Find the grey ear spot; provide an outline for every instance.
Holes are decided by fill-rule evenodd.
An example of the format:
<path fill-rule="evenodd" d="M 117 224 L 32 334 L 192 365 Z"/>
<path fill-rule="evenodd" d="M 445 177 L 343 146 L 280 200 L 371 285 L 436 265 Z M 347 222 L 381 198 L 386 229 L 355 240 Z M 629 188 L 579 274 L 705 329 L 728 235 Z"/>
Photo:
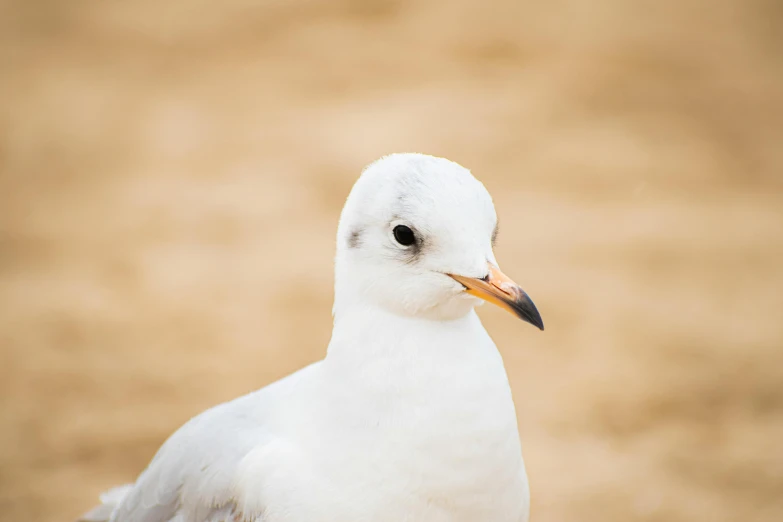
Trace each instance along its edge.
<path fill-rule="evenodd" d="M 359 247 L 361 243 L 361 239 L 362 229 L 359 228 L 352 231 L 349 235 L 347 240 L 347 244 L 349 248 L 353 249 Z"/>

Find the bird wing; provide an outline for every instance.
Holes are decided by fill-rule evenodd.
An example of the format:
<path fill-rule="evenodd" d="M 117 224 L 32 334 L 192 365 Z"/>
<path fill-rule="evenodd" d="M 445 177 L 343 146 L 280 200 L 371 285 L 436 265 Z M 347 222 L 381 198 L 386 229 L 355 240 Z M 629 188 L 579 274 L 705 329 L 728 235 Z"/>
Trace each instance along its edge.
<path fill-rule="evenodd" d="M 276 439 L 266 421 L 271 409 L 276 409 L 306 373 L 305 368 L 267 387 L 229 402 L 214 407 L 194 417 L 173 434 L 161 447 L 151 462 L 134 483 L 112 489 L 101 496 L 102 504 L 81 517 L 80 522 L 231 522 L 237 512 L 237 471 L 244 458 L 253 451 L 263 448 Z M 261 513 L 242 513 L 244 520 L 260 520 Z"/>
<path fill-rule="evenodd" d="M 232 487 L 236 470 L 243 457 L 259 444 L 264 444 L 263 424 L 256 418 L 254 408 L 259 392 L 214 407 L 193 418 L 173 434 L 162 446 L 147 468 L 124 494 L 111 515 L 110 522 L 166 522 L 175 518 L 187 522 L 205 522 L 212 519 L 215 512 L 230 508 L 233 502 Z"/>

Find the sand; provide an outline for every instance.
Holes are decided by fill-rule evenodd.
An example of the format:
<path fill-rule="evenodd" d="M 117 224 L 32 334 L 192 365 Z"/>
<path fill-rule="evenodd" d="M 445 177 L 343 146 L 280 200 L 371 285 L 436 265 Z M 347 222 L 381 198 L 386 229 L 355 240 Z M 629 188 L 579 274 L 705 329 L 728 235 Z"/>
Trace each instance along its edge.
<path fill-rule="evenodd" d="M 468 166 L 493 193 L 502 224 L 496 255 L 503 269 L 534 297 L 548 328 L 543 334 L 498 309 L 484 307 L 480 313 L 504 356 L 514 391 L 532 492 L 534 522 L 595 521 L 783 521 L 783 8 L 774 1 L 625 2 L 621 0 L 526 2 L 296 0 L 289 2 L 146 0 L 120 2 L 19 0 L 0 3 L 0 425 L 0 519 L 12 522 L 68 522 L 90 507 L 105 488 L 134 479 L 167 436 L 189 417 L 212 405 L 260 387 L 322 357 L 329 338 L 335 227 L 344 198 L 364 165 L 390 151 L 418 151 L 447 157 Z"/>

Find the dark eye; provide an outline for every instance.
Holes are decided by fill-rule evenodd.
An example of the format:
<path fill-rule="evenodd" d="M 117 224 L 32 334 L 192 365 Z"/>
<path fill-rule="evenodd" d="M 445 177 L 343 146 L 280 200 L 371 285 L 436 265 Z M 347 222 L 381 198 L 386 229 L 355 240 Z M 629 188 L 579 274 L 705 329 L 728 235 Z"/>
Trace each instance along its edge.
<path fill-rule="evenodd" d="M 416 240 L 415 236 L 413 232 L 409 227 L 402 225 L 398 225 L 394 227 L 393 232 L 395 238 L 397 242 L 404 246 L 409 246 L 414 244 Z"/>

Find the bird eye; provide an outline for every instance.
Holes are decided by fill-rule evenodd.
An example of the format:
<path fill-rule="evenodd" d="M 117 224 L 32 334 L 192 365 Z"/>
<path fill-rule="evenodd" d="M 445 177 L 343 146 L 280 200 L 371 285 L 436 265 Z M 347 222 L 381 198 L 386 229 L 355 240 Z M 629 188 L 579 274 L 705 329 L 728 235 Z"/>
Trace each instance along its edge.
<path fill-rule="evenodd" d="M 404 246 L 409 246 L 414 244 L 416 240 L 415 236 L 413 232 L 409 227 L 402 225 L 398 225 L 394 227 L 393 232 L 396 241 L 400 244 Z"/>

